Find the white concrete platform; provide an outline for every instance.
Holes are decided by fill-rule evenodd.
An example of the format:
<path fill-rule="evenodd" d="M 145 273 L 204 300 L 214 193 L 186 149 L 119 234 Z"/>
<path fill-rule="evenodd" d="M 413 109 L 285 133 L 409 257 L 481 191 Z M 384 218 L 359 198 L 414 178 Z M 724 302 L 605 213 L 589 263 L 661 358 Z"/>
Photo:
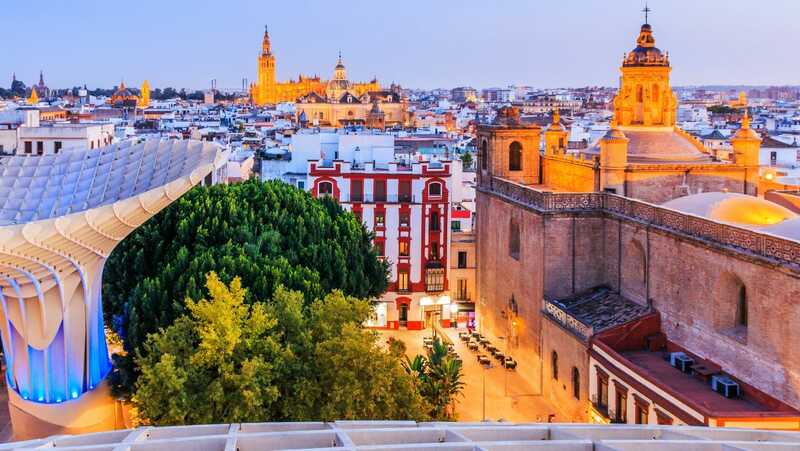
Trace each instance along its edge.
<path fill-rule="evenodd" d="M 47 448 L 70 450 L 136 451 L 143 450 L 196 451 L 314 450 L 449 450 L 453 451 L 492 450 L 561 450 L 565 451 L 664 450 L 689 451 L 800 450 L 800 433 L 739 429 L 707 428 L 702 427 L 566 424 L 460 423 L 417 423 L 410 421 L 338 421 L 334 422 L 221 424 L 169 427 L 151 427 L 72 436 L 67 435 L 0 445 L 0 450 L 29 450 Z"/>

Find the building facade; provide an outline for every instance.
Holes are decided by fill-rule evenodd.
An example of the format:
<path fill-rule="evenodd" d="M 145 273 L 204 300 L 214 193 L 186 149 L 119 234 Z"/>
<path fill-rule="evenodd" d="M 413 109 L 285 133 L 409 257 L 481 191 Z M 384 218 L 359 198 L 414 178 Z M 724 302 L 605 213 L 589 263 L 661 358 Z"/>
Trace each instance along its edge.
<path fill-rule="evenodd" d="M 797 219 L 755 196 L 760 140 L 745 117 L 732 141 L 733 163 L 713 162 L 704 149 L 673 124 L 671 93 L 666 90 L 666 59 L 653 49 L 649 25 L 644 25 L 636 48 L 625 62 L 644 62 L 633 74 L 624 66 L 616 115 L 618 122 L 595 146 L 597 152 L 567 153 L 564 144 L 565 133 L 556 116 L 546 129 L 521 123 L 514 109 L 502 109 L 493 123 L 479 125 L 477 135 L 479 149 L 476 228 L 478 264 L 478 329 L 518 362 L 518 372 L 559 408 L 556 421 L 614 421 L 682 424 L 727 425 L 798 428 L 800 356 L 784 344 L 796 341 L 800 314 L 793 301 L 800 291 L 800 238 Z M 663 359 L 679 352 L 693 360 L 689 374 L 680 372 Z M 714 380 L 740 388 L 734 400 L 712 390 Z M 638 103 L 638 79 L 652 69 L 658 89 L 642 81 L 642 103 Z M 615 411 L 613 398 L 627 389 L 628 396 Z M 633 103 L 623 93 L 631 87 Z"/>
<path fill-rule="evenodd" d="M 370 327 L 421 329 L 438 322 L 446 328 L 450 325 L 450 306 L 448 270 L 450 239 L 450 211 L 453 168 L 459 163 L 451 161 L 394 161 L 392 147 L 373 151 L 391 153 L 390 158 L 371 159 L 351 155 L 362 152 L 358 149 L 344 150 L 334 159 L 309 162 L 309 187 L 313 196 L 334 196 L 342 206 L 356 215 L 375 236 L 374 243 L 379 254 L 390 263 L 389 288 L 381 298 Z"/>

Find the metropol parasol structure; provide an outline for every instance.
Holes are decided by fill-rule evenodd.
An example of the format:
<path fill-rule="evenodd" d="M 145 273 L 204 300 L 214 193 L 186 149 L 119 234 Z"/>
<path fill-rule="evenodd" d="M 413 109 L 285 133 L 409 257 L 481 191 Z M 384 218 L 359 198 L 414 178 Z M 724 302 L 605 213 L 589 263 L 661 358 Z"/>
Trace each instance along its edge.
<path fill-rule="evenodd" d="M 104 380 L 111 367 L 104 331 L 101 296 L 103 266 L 117 244 L 135 229 L 223 165 L 225 153 L 219 145 L 208 142 L 176 140 L 149 140 L 139 143 L 125 142 L 96 149 L 71 149 L 55 155 L 6 157 L 0 160 L 0 331 L 5 357 L 10 412 L 16 436 L 75 432 L 113 428 L 119 425 L 119 412 Z"/>

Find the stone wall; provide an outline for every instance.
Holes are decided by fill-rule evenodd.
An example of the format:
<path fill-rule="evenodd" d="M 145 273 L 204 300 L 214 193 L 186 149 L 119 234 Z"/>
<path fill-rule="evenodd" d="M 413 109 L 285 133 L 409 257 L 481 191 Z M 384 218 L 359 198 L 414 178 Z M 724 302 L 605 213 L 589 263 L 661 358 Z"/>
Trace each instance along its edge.
<path fill-rule="evenodd" d="M 477 242 L 478 248 L 479 320 L 486 331 L 503 337 L 509 330 L 508 301 L 513 294 L 518 305 L 520 320 L 517 331 L 520 347 L 518 358 L 525 374 L 547 389 L 548 384 L 537 377 L 547 373 L 539 356 L 549 357 L 545 351 L 561 345 L 562 335 L 545 330 L 542 309 L 542 297 L 568 295 L 599 284 L 607 284 L 635 302 L 650 304 L 662 314 L 664 332 L 671 341 L 721 365 L 726 372 L 795 407 L 800 409 L 800 347 L 792 345 L 800 339 L 800 244 L 791 242 L 615 196 L 603 194 L 560 195 L 507 185 L 495 178 L 492 188 L 480 187 L 477 194 L 478 210 Z M 509 256 L 509 223 L 512 218 L 520 224 L 521 248 L 519 261 Z M 736 326 L 735 315 L 742 285 L 747 296 L 747 332 Z M 565 369 L 582 362 L 569 362 L 568 355 L 584 358 L 568 351 L 562 359 Z"/>
<path fill-rule="evenodd" d="M 543 165 L 543 183 L 550 188 L 558 191 L 577 192 L 591 192 L 597 190 L 597 181 L 599 181 L 595 174 L 594 162 L 590 160 L 577 159 L 572 156 L 565 156 L 547 155 L 542 157 Z"/>

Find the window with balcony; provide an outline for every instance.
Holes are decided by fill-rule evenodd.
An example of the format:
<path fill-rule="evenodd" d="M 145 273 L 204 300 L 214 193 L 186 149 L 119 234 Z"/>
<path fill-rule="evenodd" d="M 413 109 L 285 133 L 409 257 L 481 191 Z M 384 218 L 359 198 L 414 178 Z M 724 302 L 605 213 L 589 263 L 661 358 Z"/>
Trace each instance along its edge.
<path fill-rule="evenodd" d="M 401 212 L 399 215 L 399 225 L 402 227 L 409 227 L 410 223 L 410 216 L 408 212 Z"/>
<path fill-rule="evenodd" d="M 385 224 L 385 212 L 381 211 L 376 211 L 375 214 L 375 226 L 379 227 L 383 227 Z"/>
<path fill-rule="evenodd" d="M 467 251 L 459 251 L 458 254 L 458 268 L 467 268 Z"/>
<path fill-rule="evenodd" d="M 431 212 L 430 215 L 429 226 L 429 230 L 432 231 L 438 232 L 440 229 L 439 213 L 437 212 Z"/>
<path fill-rule="evenodd" d="M 595 408 L 605 415 L 607 415 L 608 409 L 608 375 L 598 367 L 595 367 L 597 375 L 597 393 L 594 400 Z"/>
<path fill-rule="evenodd" d="M 400 292 L 405 292 L 409 291 L 409 274 L 407 270 L 399 270 L 398 273 L 397 290 Z"/>
<path fill-rule="evenodd" d="M 409 256 L 409 242 L 406 240 L 402 240 L 400 241 L 399 242 L 399 246 L 398 250 L 399 252 L 399 256 L 401 256 L 405 257 Z"/>
<path fill-rule="evenodd" d="M 351 191 L 350 196 L 351 194 L 351 202 L 363 202 L 364 199 L 363 194 L 363 180 L 351 180 L 351 188 L 350 186 Z"/>
<path fill-rule="evenodd" d="M 615 416 L 614 420 L 618 423 L 627 423 L 627 388 L 621 384 L 615 382 L 615 390 L 616 394 L 615 399 Z"/>
<path fill-rule="evenodd" d="M 467 280 L 465 279 L 458 279 L 457 284 L 457 299 L 460 300 L 468 300 L 469 298 L 467 290 Z"/>
<path fill-rule="evenodd" d="M 638 396 L 634 394 L 635 416 L 636 424 L 649 424 L 649 402 Z"/>
<path fill-rule="evenodd" d="M 374 243 L 374 246 L 379 256 L 385 256 L 385 242 L 383 241 L 378 241 Z"/>
<path fill-rule="evenodd" d="M 398 186 L 398 200 L 401 202 L 412 202 L 412 184 L 410 180 L 400 180 Z"/>
<path fill-rule="evenodd" d="M 444 268 L 434 262 L 429 262 L 426 271 L 426 291 L 431 292 L 440 292 L 444 290 L 445 270 Z"/>
<path fill-rule="evenodd" d="M 434 242 L 430 244 L 429 255 L 429 259 L 433 261 L 438 261 L 439 259 L 439 248 L 438 243 Z"/>
<path fill-rule="evenodd" d="M 385 180 L 374 180 L 374 200 L 377 202 L 386 202 L 387 198 L 387 186 Z"/>

